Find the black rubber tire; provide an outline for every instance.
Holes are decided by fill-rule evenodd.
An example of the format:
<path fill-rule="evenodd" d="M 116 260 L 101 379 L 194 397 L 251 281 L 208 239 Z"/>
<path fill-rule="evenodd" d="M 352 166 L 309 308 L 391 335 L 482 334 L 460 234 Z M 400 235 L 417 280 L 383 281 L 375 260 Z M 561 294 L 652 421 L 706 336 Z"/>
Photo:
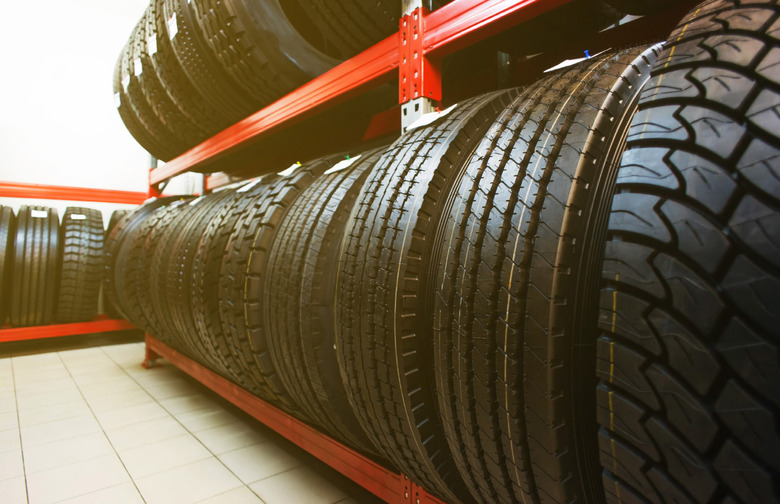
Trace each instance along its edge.
<path fill-rule="evenodd" d="M 151 153 L 163 161 L 168 161 L 185 149 L 185 145 L 176 137 L 170 125 L 165 124 L 165 118 L 158 115 L 159 108 L 155 109 L 156 105 L 161 102 L 163 96 L 153 96 L 154 101 L 150 100 L 149 91 L 144 89 L 144 71 L 154 72 L 153 67 L 148 61 L 145 62 L 142 53 L 142 43 L 145 47 L 146 18 L 149 14 L 148 9 L 136 26 L 131 36 L 123 65 L 125 66 L 125 76 L 129 81 L 124 89 L 134 113 L 140 123 L 151 138 L 155 140 L 160 150 Z"/>
<path fill-rule="evenodd" d="M 106 228 L 104 238 L 107 239 L 109 235 L 114 228 L 124 217 L 132 212 L 132 210 L 122 209 L 112 211 Z"/>
<path fill-rule="evenodd" d="M 431 124 L 409 131 L 387 149 L 368 177 L 348 223 L 338 268 L 336 316 L 338 356 L 349 399 L 363 427 L 373 442 L 389 460 L 416 483 L 452 502 L 470 502 L 469 494 L 454 465 L 437 411 L 432 368 L 432 272 L 436 267 L 437 222 L 451 187 L 460 175 L 462 164 L 496 117 L 517 93 L 512 91 L 492 93 L 463 102 Z"/>
<path fill-rule="evenodd" d="M 113 85 L 115 104 L 120 117 L 131 135 L 147 152 L 154 156 L 161 153 L 163 148 L 156 139 L 153 138 L 141 123 L 132 107 L 127 91 L 127 86 L 130 80 L 127 63 L 127 54 L 129 50 L 130 40 L 121 51 L 114 68 Z"/>
<path fill-rule="evenodd" d="M 17 218 L 17 226 L 14 247 L 14 261 L 11 291 L 10 321 L 13 326 L 31 326 L 47 324 L 53 319 L 57 289 L 57 274 L 59 266 L 59 219 L 56 209 L 44 207 L 23 205 L 20 209 Z"/>
<path fill-rule="evenodd" d="M 201 128 L 208 137 L 232 124 L 232 117 L 222 109 L 215 106 L 202 95 L 185 72 L 175 53 L 169 37 L 164 8 L 164 0 L 153 0 L 153 4 L 150 8 L 147 18 L 147 34 L 153 33 L 153 39 L 148 36 L 146 48 L 153 66 L 162 85 L 178 109 L 190 119 L 193 123 Z M 156 52 L 150 47 L 150 42 L 156 43 Z"/>
<path fill-rule="evenodd" d="M 619 11 L 627 14 L 638 15 L 645 15 L 659 12 L 670 7 L 683 2 L 687 0 L 607 0 L 605 1 Z"/>
<path fill-rule="evenodd" d="M 152 284 L 158 280 L 152 278 L 152 263 L 155 253 L 155 249 L 178 214 L 182 212 L 190 198 L 180 197 L 157 208 L 139 223 L 124 242 L 117 256 L 117 263 L 122 265 L 122 275 L 118 277 L 117 294 L 122 303 L 122 311 L 128 316 L 128 320 L 137 327 L 166 343 L 173 343 L 176 336 L 167 330 L 163 313 L 158 312 L 159 298 L 154 298 Z"/>
<path fill-rule="evenodd" d="M 260 2 L 253 0 L 204 0 L 190 4 L 192 14 L 211 51 L 219 62 L 221 72 L 243 91 L 250 106 L 244 109 L 240 119 L 260 109 L 338 64 L 339 60 L 321 53 L 296 31 L 288 19 L 278 0 L 267 0 Z"/>
<path fill-rule="evenodd" d="M 601 452 L 608 502 L 667 503 L 780 503 L 780 387 L 778 300 L 780 296 L 780 119 L 780 73 L 778 69 L 780 6 L 777 1 L 710 0 L 693 10 L 671 35 L 643 93 L 618 174 L 603 268 L 598 345 L 598 394 Z"/>
<path fill-rule="evenodd" d="M 288 0 L 283 7 L 287 15 L 299 32 L 320 50 L 336 58 L 347 59 L 398 31 L 402 8 L 400 0 L 354 0 L 337 2 L 325 0 Z"/>
<path fill-rule="evenodd" d="M 320 177 L 302 192 L 292 205 L 278 230 L 267 260 L 265 282 L 252 284 L 247 294 L 262 312 L 261 325 L 264 339 L 280 379 L 298 406 L 310 418 L 316 418 L 325 430 L 337 439 L 365 452 L 376 451 L 357 420 L 346 397 L 346 391 L 341 379 L 336 351 L 333 310 L 336 282 L 336 264 L 347 221 L 365 179 L 382 152 L 380 148 L 362 154 L 346 167 Z"/>
<path fill-rule="evenodd" d="M 140 64 L 142 71 L 138 77 L 138 84 L 152 111 L 158 119 L 161 127 L 161 134 L 165 135 L 165 143 L 174 149 L 177 154 L 199 143 L 209 137 L 209 131 L 199 124 L 194 123 L 189 116 L 178 107 L 172 98 L 169 90 L 160 79 L 155 62 L 157 41 L 159 37 L 156 31 L 156 1 L 152 1 L 142 19 L 137 38 L 134 42 L 135 65 Z"/>
<path fill-rule="evenodd" d="M 0 327 L 4 325 L 9 313 L 11 301 L 11 281 L 14 271 L 14 241 L 16 233 L 16 215 L 11 207 L 0 205 Z"/>
<path fill-rule="evenodd" d="M 222 330 L 234 359 L 252 385 L 258 396 L 307 421 L 318 420 L 307 418 L 296 406 L 280 379 L 268 351 L 266 336 L 263 330 L 262 310 L 254 296 L 263 285 L 266 261 L 277 230 L 287 210 L 301 191 L 328 168 L 328 161 L 323 159 L 305 163 L 290 174 L 277 176 L 260 182 L 261 189 L 251 200 L 249 205 L 236 220 L 225 247 L 220 270 L 219 295 L 219 309 Z"/>
<path fill-rule="evenodd" d="M 110 301 L 105 291 L 104 281 L 106 268 L 104 263 L 101 275 L 101 286 L 102 308 L 103 310 L 110 318 L 115 319 L 122 318 L 122 314 L 115 309 L 114 305 Z M 108 247 L 108 238 L 114 228 L 124 217 L 132 212 L 131 210 L 123 210 L 116 210 L 111 213 L 107 227 L 104 236 L 104 244 L 103 261 L 105 261 L 106 255 L 105 249 Z"/>
<path fill-rule="evenodd" d="M 180 216 L 180 220 L 186 219 L 172 245 L 169 258 L 171 262 L 167 271 L 168 292 L 167 299 L 171 321 L 183 345 L 189 347 L 191 354 L 198 356 L 200 361 L 212 369 L 219 372 L 224 369 L 219 361 L 213 338 L 200 338 L 198 328 L 195 321 L 194 306 L 192 301 L 194 289 L 192 282 L 195 252 L 198 244 L 212 218 L 235 194 L 230 190 L 224 190 L 192 201 L 188 214 Z"/>
<path fill-rule="evenodd" d="M 247 99 L 245 92 L 223 72 L 215 54 L 209 46 L 194 16 L 194 6 L 186 0 L 164 0 L 162 12 L 165 33 L 184 72 L 201 95 L 210 105 L 218 110 L 222 110 L 229 122 L 231 124 L 246 116 L 252 107 L 251 101 Z"/>
<path fill-rule="evenodd" d="M 600 259 L 593 252 L 603 248 L 610 189 L 639 90 L 647 80 L 658 50 L 635 49 L 592 59 L 548 77 L 528 88 L 500 115 L 471 156 L 442 219 L 443 244 L 437 260 L 434 321 L 434 359 L 439 408 L 455 463 L 479 503 L 603 502 L 596 431 L 595 381 L 585 379 L 595 368 L 594 343 L 596 320 Z"/>
<path fill-rule="evenodd" d="M 61 266 L 59 272 L 59 292 L 55 320 L 62 323 L 89 321 L 93 319 L 97 313 L 100 288 L 104 267 L 104 235 L 102 214 L 99 210 L 82 207 L 67 207 L 60 227 L 59 248 L 60 246 Z"/>
<path fill-rule="evenodd" d="M 152 200 L 147 202 L 132 212 L 121 218 L 110 230 L 106 238 L 104 247 L 105 253 L 103 285 L 103 292 L 112 310 L 124 318 L 129 320 L 127 315 L 121 308 L 124 295 L 120 296 L 117 290 L 118 284 L 122 283 L 123 271 L 126 265 L 117 259 L 126 239 L 134 234 L 135 228 L 139 225 L 152 213 L 161 206 L 168 204 L 179 199 L 175 197 L 166 197 Z"/>

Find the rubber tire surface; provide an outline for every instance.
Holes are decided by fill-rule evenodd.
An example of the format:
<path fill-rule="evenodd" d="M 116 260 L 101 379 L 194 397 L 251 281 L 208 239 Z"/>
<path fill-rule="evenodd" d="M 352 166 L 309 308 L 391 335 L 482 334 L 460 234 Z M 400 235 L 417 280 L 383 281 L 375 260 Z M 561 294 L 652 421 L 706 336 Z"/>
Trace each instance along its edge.
<path fill-rule="evenodd" d="M 309 422 L 318 420 L 308 418 L 296 406 L 294 401 L 282 383 L 270 356 L 262 319 L 262 307 L 257 304 L 253 294 L 257 293 L 263 284 L 267 258 L 278 228 L 288 209 L 301 191 L 330 166 L 326 159 L 307 162 L 289 174 L 269 178 L 259 185 L 261 189 L 235 223 L 227 241 L 220 269 L 219 296 L 219 308 L 222 332 L 226 336 L 234 359 L 255 389 L 258 396 Z"/>
<path fill-rule="evenodd" d="M 323 0 L 291 0 L 285 9 L 293 22 L 301 33 L 308 38 L 324 52 L 334 57 L 344 59 L 351 57 L 398 31 L 402 8 L 400 0 L 354 0 L 339 2 Z M 312 38 L 311 31 L 317 33 L 318 37 Z"/>
<path fill-rule="evenodd" d="M 251 203 L 264 189 L 266 185 L 276 178 L 276 174 L 267 176 L 251 181 L 234 191 L 229 198 L 220 204 L 216 212 L 209 221 L 195 247 L 191 277 L 191 299 L 192 313 L 197 330 L 196 337 L 201 340 L 197 344 L 213 348 L 216 356 L 215 363 L 218 367 L 216 371 L 247 390 L 256 392 L 253 383 L 243 370 L 243 366 L 234 359 L 228 336 L 223 333 L 223 323 L 221 319 L 219 290 L 221 278 L 220 269 L 229 238 L 238 219 L 244 214 Z"/>
<path fill-rule="evenodd" d="M 67 207 L 60 226 L 60 236 L 59 241 L 61 260 L 59 275 L 59 294 L 55 318 L 57 322 L 66 323 L 89 321 L 93 319 L 97 313 L 100 288 L 104 267 L 104 235 L 102 214 L 99 210 L 82 207 Z"/>
<path fill-rule="evenodd" d="M 603 270 L 598 348 L 599 416 L 604 485 L 610 502 L 662 503 L 780 502 L 780 438 L 778 430 L 780 399 L 779 327 L 780 271 L 780 123 L 777 112 L 780 105 L 779 41 L 780 7 L 777 1 L 711 0 L 698 5 L 671 35 L 642 96 L 619 172 L 610 221 Z"/>
<path fill-rule="evenodd" d="M 436 266 L 437 221 L 448 197 L 450 187 L 459 177 L 463 162 L 498 114 L 516 96 L 516 91 L 487 94 L 465 101 L 431 124 L 408 132 L 388 148 L 375 166 L 364 185 L 348 225 L 340 258 L 336 307 L 338 356 L 349 399 L 364 429 L 383 455 L 416 483 L 452 502 L 469 502 L 468 492 L 452 460 L 437 412 L 432 369 L 432 278 L 428 275 Z"/>
<path fill-rule="evenodd" d="M 17 226 L 14 247 L 14 271 L 11 288 L 10 321 L 13 326 L 33 326 L 47 324 L 53 319 L 57 289 L 57 275 L 59 264 L 59 219 L 56 209 L 44 207 L 22 205 L 17 216 Z M 40 217 L 32 215 L 41 215 L 37 212 L 44 213 Z"/>
<path fill-rule="evenodd" d="M 647 79 L 658 50 L 635 49 L 595 58 L 542 80 L 527 89 L 500 115 L 468 161 L 465 175 L 454 189 L 452 205 L 442 219 L 444 242 L 437 264 L 434 322 L 434 359 L 439 404 L 449 445 L 461 473 L 479 503 L 602 502 L 595 418 L 595 382 L 582 379 L 595 369 L 594 344 L 596 335 L 583 327 L 595 328 L 600 259 L 593 260 L 593 249 L 602 249 L 609 199 L 603 200 L 614 178 L 621 143 L 636 105 L 637 92 Z"/>
<path fill-rule="evenodd" d="M 16 233 L 16 215 L 11 207 L 0 205 L 0 326 L 4 325 L 7 318 L 11 301 L 11 281 L 14 270 L 14 241 Z"/>
<path fill-rule="evenodd" d="M 336 282 L 336 264 L 347 221 L 366 177 L 383 151 L 379 148 L 350 158 L 351 164 L 321 176 L 302 192 L 292 205 L 279 228 L 268 258 L 265 279 L 260 292 L 248 292 L 263 312 L 263 325 L 271 358 L 282 382 L 301 410 L 311 418 L 319 419 L 323 428 L 335 438 L 365 452 L 377 452 L 357 420 L 347 399 L 345 386 L 342 382 L 336 352 L 333 310 Z"/>
<path fill-rule="evenodd" d="M 137 227 L 152 213 L 161 206 L 165 205 L 177 200 L 177 197 L 166 197 L 152 200 L 145 203 L 132 212 L 121 218 L 109 231 L 104 244 L 105 256 L 104 266 L 103 289 L 104 294 L 109 303 L 110 309 L 117 313 L 122 317 L 129 320 L 126 313 L 121 309 L 122 299 L 117 291 L 117 287 L 123 276 L 126 265 L 118 261 L 118 256 L 126 239 L 131 238 Z"/>
<path fill-rule="evenodd" d="M 169 305 L 170 322 L 173 326 L 171 330 L 175 331 L 182 344 L 189 348 L 189 353 L 198 357 L 201 362 L 215 370 L 222 371 L 222 366 L 217 360 L 217 354 L 213 338 L 200 338 L 194 318 L 192 299 L 193 286 L 191 282 L 194 263 L 195 249 L 210 220 L 226 201 L 233 197 L 233 191 L 227 189 L 192 201 L 187 213 L 182 213 L 178 219 L 187 221 L 177 225 L 178 232 L 171 246 L 168 258 L 170 262 L 165 277 L 167 281 L 167 294 L 165 302 Z M 162 274 L 158 278 L 164 278 Z"/>

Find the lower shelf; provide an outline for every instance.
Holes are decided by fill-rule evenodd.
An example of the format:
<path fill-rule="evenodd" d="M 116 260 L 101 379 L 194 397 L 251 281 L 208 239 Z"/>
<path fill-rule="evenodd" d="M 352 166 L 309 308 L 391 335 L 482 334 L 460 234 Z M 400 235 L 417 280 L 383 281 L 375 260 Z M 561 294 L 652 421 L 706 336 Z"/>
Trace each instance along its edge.
<path fill-rule="evenodd" d="M 431 495 L 404 476 L 389 470 L 262 400 L 153 337 L 147 334 L 144 367 L 152 367 L 159 356 L 164 358 L 183 371 L 236 406 L 303 449 L 354 481 L 378 497 L 391 504 L 446 504 L 445 502 Z"/>
<path fill-rule="evenodd" d="M 0 343 L 67 336 L 135 329 L 131 322 L 121 319 L 98 318 L 92 321 L 74 323 L 46 325 L 27 327 L 16 327 L 0 328 Z"/>

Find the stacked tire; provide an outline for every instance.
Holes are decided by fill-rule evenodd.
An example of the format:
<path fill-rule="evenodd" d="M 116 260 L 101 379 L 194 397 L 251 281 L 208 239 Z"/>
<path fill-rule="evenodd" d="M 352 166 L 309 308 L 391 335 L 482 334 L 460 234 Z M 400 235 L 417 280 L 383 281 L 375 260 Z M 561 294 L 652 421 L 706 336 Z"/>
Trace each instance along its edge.
<path fill-rule="evenodd" d="M 385 147 L 320 159 L 206 197 L 151 202 L 117 224 L 108 241 L 114 299 L 133 322 L 253 393 L 402 473 L 450 503 L 780 502 L 778 302 L 780 298 L 780 123 L 780 72 L 776 68 L 780 6 L 776 0 L 707 0 L 688 15 L 664 45 L 610 52 L 557 72 L 524 89 L 492 92 L 455 105 Z"/>
<path fill-rule="evenodd" d="M 54 322 L 67 323 L 93 320 L 98 310 L 98 301 L 103 273 L 103 243 L 104 233 L 101 213 L 97 210 L 80 207 L 67 207 L 61 225 L 57 210 L 48 207 L 23 205 L 17 214 L 8 206 L 0 207 L 0 303 L 0 326 L 8 320 L 12 326 L 34 326 Z"/>

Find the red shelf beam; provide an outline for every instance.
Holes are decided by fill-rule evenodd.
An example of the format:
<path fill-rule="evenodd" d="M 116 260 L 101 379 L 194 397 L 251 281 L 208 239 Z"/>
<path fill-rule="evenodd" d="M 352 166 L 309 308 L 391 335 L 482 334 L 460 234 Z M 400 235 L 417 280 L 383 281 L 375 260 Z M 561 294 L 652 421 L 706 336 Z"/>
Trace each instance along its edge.
<path fill-rule="evenodd" d="M 344 62 L 259 111 L 233 125 L 153 171 L 150 175 L 150 183 L 154 185 L 187 171 L 205 167 L 209 162 L 234 151 L 271 132 L 300 121 L 316 113 L 341 103 L 365 90 L 390 80 L 399 68 L 399 37 L 397 33 Z M 565 4 L 572 0 L 456 0 L 423 17 L 424 29 L 423 56 L 439 58 Z"/>
<path fill-rule="evenodd" d="M 373 494 L 391 504 L 446 504 L 445 502 L 431 495 L 404 476 L 389 470 L 253 395 L 235 384 L 211 371 L 162 342 L 147 334 L 146 339 L 146 356 L 143 367 L 151 368 L 158 357 L 163 357 L 174 365 L 248 414 L 365 488 Z"/>
<path fill-rule="evenodd" d="M 98 202 L 132 204 L 141 204 L 148 198 L 147 193 L 116 190 L 97 189 L 24 183 L 6 182 L 0 182 L 0 196 L 7 197 L 41 199 Z"/>
<path fill-rule="evenodd" d="M 7 328 L 0 329 L 0 343 L 77 335 L 126 330 L 136 328 L 131 323 L 125 320 L 117 319 L 98 319 L 93 321 L 75 323 L 46 325 L 29 327 Z"/>

